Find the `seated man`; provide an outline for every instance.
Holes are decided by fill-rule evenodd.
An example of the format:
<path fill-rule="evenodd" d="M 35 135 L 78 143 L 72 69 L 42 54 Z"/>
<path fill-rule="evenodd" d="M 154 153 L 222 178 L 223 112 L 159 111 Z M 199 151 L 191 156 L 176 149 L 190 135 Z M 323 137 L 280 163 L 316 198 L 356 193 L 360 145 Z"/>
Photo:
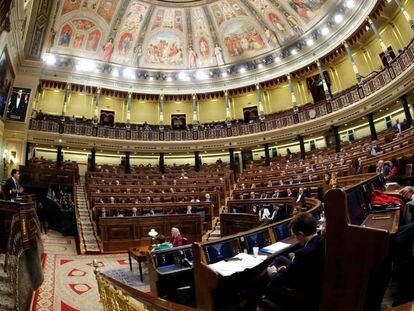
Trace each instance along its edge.
<path fill-rule="evenodd" d="M 167 242 L 166 243 L 166 239 L 164 235 L 160 234 L 159 236 L 158 234 L 156 241 L 157 239 L 157 244 L 152 250 L 154 251 L 159 250 L 168 249 L 173 247 L 171 243 Z"/>
<path fill-rule="evenodd" d="M 323 268 L 325 248 L 324 237 L 317 235 L 317 221 L 310 213 L 301 213 L 294 218 L 290 225 L 290 229 L 293 235 L 302 247 L 294 254 L 292 259 L 282 256 L 276 258 L 268 268 L 254 280 L 255 284 L 255 290 L 250 293 L 242 310 L 256 310 L 256 306 L 264 291 L 266 300 L 271 302 L 268 304 L 276 304 L 275 309 L 280 310 L 317 310 L 322 289 L 323 272 Z"/>

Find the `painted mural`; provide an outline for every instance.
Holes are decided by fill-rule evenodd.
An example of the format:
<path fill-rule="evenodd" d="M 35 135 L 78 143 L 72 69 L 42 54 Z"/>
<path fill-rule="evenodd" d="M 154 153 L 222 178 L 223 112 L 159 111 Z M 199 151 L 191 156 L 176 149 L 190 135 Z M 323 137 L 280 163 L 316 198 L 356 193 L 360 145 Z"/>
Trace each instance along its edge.
<path fill-rule="evenodd" d="M 69 48 L 75 50 L 84 50 L 94 52 L 98 51 L 98 46 L 101 39 L 101 30 L 96 26 L 94 22 L 86 19 L 74 19 L 69 22 L 65 23 L 61 28 L 59 37 L 57 39 L 57 46 L 63 48 Z"/>
<path fill-rule="evenodd" d="M 206 67 L 216 65 L 216 60 L 213 55 L 214 47 L 213 39 L 210 32 L 209 26 L 202 8 L 195 8 L 191 10 L 192 25 L 193 33 L 193 44 L 190 48 L 194 51 L 195 57 L 195 67 Z M 189 61 L 190 68 L 192 67 Z"/>
<path fill-rule="evenodd" d="M 169 67 L 175 67 L 175 65 L 183 65 L 184 56 L 183 53 L 183 46 L 182 42 L 179 37 L 171 33 L 159 33 L 150 39 L 147 46 L 145 56 L 145 62 L 151 66 L 156 65 L 165 65 Z"/>
<path fill-rule="evenodd" d="M 183 10 L 179 10 L 167 8 L 159 8 L 156 12 L 154 17 L 153 22 L 151 29 L 152 30 L 159 28 L 166 28 L 178 30 L 182 32 L 184 31 L 184 12 Z"/>
<path fill-rule="evenodd" d="M 115 49 L 111 60 L 118 63 L 131 63 L 135 66 L 140 66 L 140 60 L 142 57 L 142 47 L 138 45 L 138 40 L 141 33 L 141 29 L 145 19 L 149 6 L 140 1 L 134 0 L 129 3 L 129 5 L 118 30 L 115 40 Z M 107 57 L 106 54 L 102 59 L 108 61 Z"/>
<path fill-rule="evenodd" d="M 261 36 L 257 30 L 250 24 L 246 22 L 237 21 L 231 24 L 226 28 L 225 27 L 223 35 L 224 37 L 224 42 L 227 53 L 230 57 L 237 57 L 241 56 L 245 54 L 252 54 L 251 52 L 259 51 L 266 47 L 266 44 Z"/>
<path fill-rule="evenodd" d="M 50 30 L 47 52 L 85 57 L 105 62 L 111 62 L 123 65 L 153 68 L 180 69 L 184 68 L 193 69 L 230 64 L 243 58 L 253 57 L 287 45 L 298 38 L 327 14 L 334 3 L 326 0 L 222 0 L 212 1 L 205 5 L 195 5 L 188 8 L 156 5 L 144 0 L 61 0 L 56 10 L 53 25 Z"/>

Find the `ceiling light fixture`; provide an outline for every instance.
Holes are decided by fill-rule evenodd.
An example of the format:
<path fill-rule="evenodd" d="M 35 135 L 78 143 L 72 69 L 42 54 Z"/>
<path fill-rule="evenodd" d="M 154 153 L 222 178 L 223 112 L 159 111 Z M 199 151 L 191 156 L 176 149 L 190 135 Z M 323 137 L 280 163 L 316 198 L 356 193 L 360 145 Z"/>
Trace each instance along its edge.
<path fill-rule="evenodd" d="M 189 78 L 185 72 L 180 72 L 178 76 L 179 79 L 183 81 L 188 81 L 189 79 Z"/>
<path fill-rule="evenodd" d="M 338 24 L 342 22 L 343 20 L 343 16 L 340 14 L 338 14 L 334 16 L 334 21 Z"/>
<path fill-rule="evenodd" d="M 123 71 L 123 76 L 126 78 L 135 79 L 135 74 L 134 70 L 133 70 L 130 68 L 125 68 Z"/>
<path fill-rule="evenodd" d="M 224 78 L 228 76 L 228 73 L 225 71 L 224 70 L 221 74 L 222 77 Z"/>
<path fill-rule="evenodd" d="M 314 40 L 311 38 L 307 39 L 306 42 L 307 46 L 313 46 L 314 44 Z"/>
<path fill-rule="evenodd" d="M 290 51 L 291 55 L 296 55 L 297 54 L 297 50 L 295 49 L 293 49 Z"/>
<path fill-rule="evenodd" d="M 76 70 L 78 71 L 91 72 L 97 70 L 95 62 L 94 62 L 90 60 L 82 60 L 78 62 L 76 66 Z"/>
<path fill-rule="evenodd" d="M 56 57 L 52 54 L 45 54 L 43 57 L 44 62 L 48 65 L 51 66 L 55 64 L 56 62 Z"/>
<path fill-rule="evenodd" d="M 327 27 L 325 27 L 321 29 L 321 33 L 324 37 L 325 36 L 329 34 L 329 28 Z"/>
<path fill-rule="evenodd" d="M 119 71 L 116 67 L 114 70 L 112 70 L 111 74 L 115 77 L 119 77 Z"/>
<path fill-rule="evenodd" d="M 204 80 L 209 78 L 209 75 L 204 71 L 197 71 L 196 74 L 196 78 L 199 80 Z"/>
<path fill-rule="evenodd" d="M 354 0 L 348 0 L 345 2 L 345 6 L 348 8 L 353 8 L 355 4 Z"/>
<path fill-rule="evenodd" d="M 243 74 L 244 73 L 246 72 L 246 68 L 244 67 L 240 67 L 239 69 L 239 73 Z"/>

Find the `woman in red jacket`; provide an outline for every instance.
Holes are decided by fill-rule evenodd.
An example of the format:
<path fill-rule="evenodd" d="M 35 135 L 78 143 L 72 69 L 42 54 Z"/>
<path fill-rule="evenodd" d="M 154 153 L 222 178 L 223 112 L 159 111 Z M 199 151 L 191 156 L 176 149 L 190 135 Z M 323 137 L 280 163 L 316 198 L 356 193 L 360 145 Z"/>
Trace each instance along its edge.
<path fill-rule="evenodd" d="M 175 247 L 181 246 L 185 244 L 184 241 L 183 237 L 182 237 L 178 228 L 174 227 L 172 228 L 171 229 L 171 234 L 172 238 L 171 243 L 172 244 L 174 248 Z"/>
<path fill-rule="evenodd" d="M 387 176 L 384 177 L 385 181 L 387 182 L 391 182 L 395 181 L 395 176 L 397 175 L 398 169 L 398 165 L 396 160 L 394 159 L 390 160 L 392 161 L 388 161 L 383 165 L 387 164 L 390 165 L 391 168 Z"/>

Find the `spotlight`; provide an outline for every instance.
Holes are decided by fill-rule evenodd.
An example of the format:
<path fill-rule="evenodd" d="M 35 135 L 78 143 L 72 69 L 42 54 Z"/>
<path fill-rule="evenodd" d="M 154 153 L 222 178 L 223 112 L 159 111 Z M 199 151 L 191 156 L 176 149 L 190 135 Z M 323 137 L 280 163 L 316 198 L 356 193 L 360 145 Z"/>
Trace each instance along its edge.
<path fill-rule="evenodd" d="M 259 69 L 262 69 L 264 67 L 263 63 L 259 63 L 258 66 Z"/>
<path fill-rule="evenodd" d="M 96 66 L 95 62 L 94 62 L 90 60 L 82 60 L 78 62 L 76 66 L 76 70 L 80 71 L 91 72 L 96 70 L 97 69 Z"/>
<path fill-rule="evenodd" d="M 355 4 L 354 0 L 348 0 L 345 2 L 345 6 L 348 8 L 353 8 Z"/>
<path fill-rule="evenodd" d="M 329 34 L 329 28 L 327 27 L 325 27 L 321 29 L 321 33 L 324 37 L 325 36 Z"/>
<path fill-rule="evenodd" d="M 185 72 L 180 72 L 178 76 L 179 79 L 183 81 L 188 81 L 189 79 L 189 78 Z"/>
<path fill-rule="evenodd" d="M 171 82 L 172 81 L 172 77 L 170 76 L 169 75 L 166 79 L 166 81 Z"/>
<path fill-rule="evenodd" d="M 48 65 L 51 66 L 55 64 L 56 62 L 56 57 L 52 54 L 45 54 L 43 57 L 44 62 Z"/>
<path fill-rule="evenodd" d="M 227 71 L 223 71 L 221 74 L 222 77 L 224 78 L 228 76 L 228 75 Z"/>
<path fill-rule="evenodd" d="M 119 71 L 116 67 L 115 69 L 113 69 L 111 73 L 113 75 L 111 76 L 118 77 L 119 77 Z"/>
<path fill-rule="evenodd" d="M 334 16 L 334 21 L 338 24 L 342 22 L 343 20 L 343 16 L 340 14 L 338 14 Z"/>
<path fill-rule="evenodd" d="M 297 50 L 295 49 L 293 49 L 289 52 L 291 52 L 291 55 L 296 55 L 297 54 Z"/>
<path fill-rule="evenodd" d="M 123 71 L 123 77 L 131 79 L 135 79 L 135 74 L 134 70 L 133 70 L 130 68 L 125 68 Z"/>
<path fill-rule="evenodd" d="M 306 42 L 307 46 L 313 46 L 314 44 L 314 40 L 311 38 L 307 39 Z"/>
<path fill-rule="evenodd" d="M 273 60 L 277 63 L 281 62 L 281 58 L 278 56 Z"/>
<path fill-rule="evenodd" d="M 204 80 L 209 78 L 209 75 L 204 71 L 198 71 L 197 70 L 196 75 L 197 80 Z"/>
<path fill-rule="evenodd" d="M 244 67 L 240 67 L 239 72 L 240 73 L 242 74 L 246 72 L 246 68 Z"/>

